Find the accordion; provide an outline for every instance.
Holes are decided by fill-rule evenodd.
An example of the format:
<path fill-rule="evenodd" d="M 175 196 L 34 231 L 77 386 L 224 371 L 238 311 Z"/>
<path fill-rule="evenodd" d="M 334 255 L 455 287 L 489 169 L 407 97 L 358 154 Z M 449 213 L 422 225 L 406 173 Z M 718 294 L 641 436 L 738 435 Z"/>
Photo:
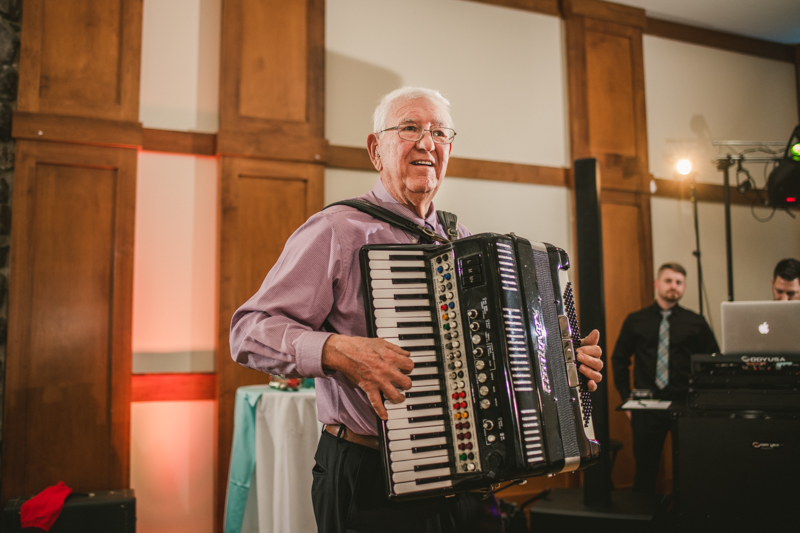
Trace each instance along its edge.
<path fill-rule="evenodd" d="M 396 404 L 384 399 L 388 421 L 379 420 L 378 430 L 389 499 L 411 499 L 486 488 L 498 482 L 578 470 L 597 462 L 600 447 L 595 439 L 590 415 L 591 400 L 577 369 L 573 342 L 579 338 L 570 288 L 565 276 L 570 263 L 565 251 L 546 243 L 533 243 L 517 236 L 486 233 L 465 238 L 445 245 L 367 245 L 360 251 L 369 333 L 393 343 L 410 352 L 415 366 L 410 375 L 413 384 L 404 402 Z M 560 290 L 563 278 L 567 294 Z"/>

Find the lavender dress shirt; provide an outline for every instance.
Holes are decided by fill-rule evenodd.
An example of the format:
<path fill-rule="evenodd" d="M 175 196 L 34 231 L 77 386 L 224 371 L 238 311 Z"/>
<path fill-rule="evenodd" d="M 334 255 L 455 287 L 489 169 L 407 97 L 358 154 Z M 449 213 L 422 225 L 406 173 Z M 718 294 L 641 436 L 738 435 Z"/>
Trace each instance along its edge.
<path fill-rule="evenodd" d="M 346 379 L 341 373 L 322 369 L 322 347 L 331 333 L 320 331 L 326 318 L 339 334 L 354 336 L 367 336 L 367 326 L 363 301 L 359 250 L 365 244 L 415 244 L 418 237 L 347 206 L 334 206 L 312 216 L 289 239 L 275 266 L 271 269 L 258 292 L 240 307 L 232 317 L 230 341 L 232 358 L 244 366 L 273 374 L 315 378 L 318 416 L 323 424 L 343 424 L 356 433 L 377 436 L 377 418 L 363 391 Z M 385 208 L 418 224 L 434 228 L 441 235 L 446 235 L 446 230 L 439 224 L 433 204 L 424 220 L 397 201 L 385 190 L 380 178 L 371 191 L 359 198 Z M 470 235 L 467 229 L 459 224 L 459 238 Z"/>

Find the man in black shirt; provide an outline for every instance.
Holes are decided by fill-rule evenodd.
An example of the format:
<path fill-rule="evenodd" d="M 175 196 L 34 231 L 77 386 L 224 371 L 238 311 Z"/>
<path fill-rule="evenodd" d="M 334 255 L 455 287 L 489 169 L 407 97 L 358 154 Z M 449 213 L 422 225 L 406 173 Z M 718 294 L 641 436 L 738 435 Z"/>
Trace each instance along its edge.
<path fill-rule="evenodd" d="M 690 369 L 690 355 L 695 354 L 720 352 L 714 335 L 703 317 L 677 305 L 685 290 L 685 269 L 677 263 L 667 263 L 660 267 L 654 284 L 656 295 L 654 304 L 629 315 L 624 322 L 612 356 L 612 363 L 615 386 L 624 400 L 631 394 L 630 359 L 634 355 L 634 371 L 633 388 L 651 390 L 655 398 L 682 401 L 686 398 Z M 633 436 L 633 450 L 636 463 L 634 491 L 653 493 L 664 442 L 671 426 L 670 413 L 662 411 L 626 411 L 631 421 Z"/>
<path fill-rule="evenodd" d="M 774 270 L 772 282 L 773 300 L 800 300 L 800 261 L 790 258 L 779 261 Z"/>

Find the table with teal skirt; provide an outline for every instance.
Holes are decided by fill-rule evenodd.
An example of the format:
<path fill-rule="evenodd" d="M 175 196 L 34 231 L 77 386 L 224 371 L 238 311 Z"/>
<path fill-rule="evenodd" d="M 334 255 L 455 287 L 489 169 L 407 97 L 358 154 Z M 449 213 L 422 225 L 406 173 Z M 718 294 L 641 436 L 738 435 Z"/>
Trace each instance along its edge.
<path fill-rule="evenodd" d="M 312 471 L 315 453 L 322 427 L 317 418 L 314 388 L 295 391 L 279 391 L 264 384 L 237 388 L 235 402 L 234 431 L 225 512 L 225 533 L 317 533 L 311 500 Z"/>

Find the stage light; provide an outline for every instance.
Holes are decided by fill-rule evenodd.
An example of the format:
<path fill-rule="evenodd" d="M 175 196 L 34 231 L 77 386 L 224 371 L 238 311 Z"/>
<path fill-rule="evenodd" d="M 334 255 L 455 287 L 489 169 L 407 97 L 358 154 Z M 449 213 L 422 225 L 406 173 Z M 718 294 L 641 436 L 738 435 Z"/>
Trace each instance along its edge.
<path fill-rule="evenodd" d="M 688 175 L 692 170 L 692 162 L 687 159 L 683 159 L 677 162 L 676 168 L 679 173 L 684 176 Z"/>
<path fill-rule="evenodd" d="M 767 181 L 767 192 L 769 205 L 773 207 L 786 207 L 799 205 L 797 199 L 800 195 L 800 124 L 793 131 L 783 156 L 778 165 L 770 174 Z"/>

